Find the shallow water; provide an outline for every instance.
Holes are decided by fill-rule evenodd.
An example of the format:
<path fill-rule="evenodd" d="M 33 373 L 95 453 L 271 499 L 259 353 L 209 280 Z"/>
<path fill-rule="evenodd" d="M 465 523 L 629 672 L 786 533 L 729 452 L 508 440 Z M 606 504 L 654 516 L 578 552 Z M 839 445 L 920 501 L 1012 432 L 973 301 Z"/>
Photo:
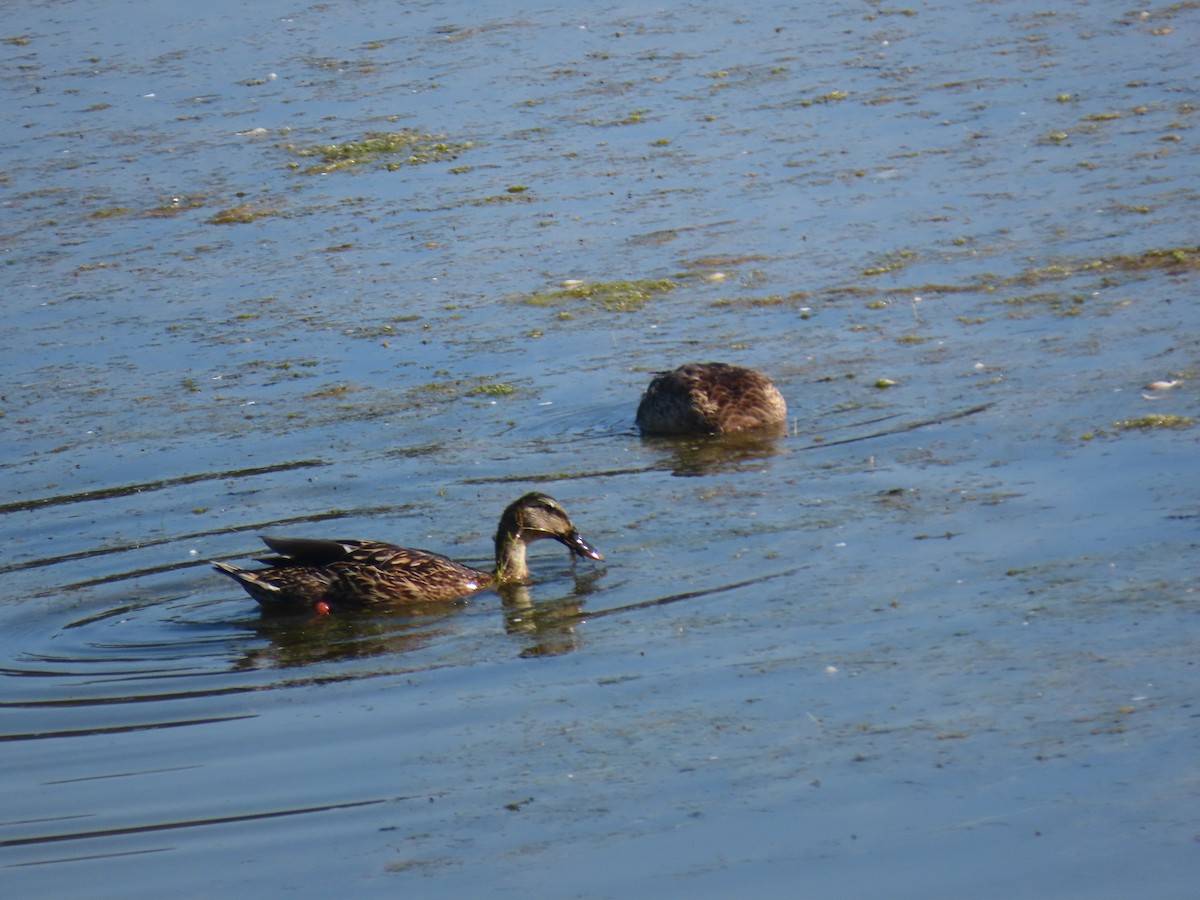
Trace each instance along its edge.
<path fill-rule="evenodd" d="M 207 4 L 201 13 L 77 1 L 29 5 L 9 17 L 2 53 L 5 318 L 0 324 L 4 559 L 0 566 L 0 761 L 7 772 L 0 863 L 13 895 L 94 896 L 99 883 L 131 896 L 416 891 L 422 896 L 767 896 L 792 883 L 802 895 L 871 896 L 1190 896 L 1197 853 L 1196 429 L 1115 424 L 1197 413 L 1195 8 L 1001 2 L 920 6 L 740 4 L 498 6 Z M 252 557 L 259 532 L 389 539 L 485 565 L 500 509 L 530 488 L 553 493 L 608 561 L 572 563 L 560 547 L 536 547 L 528 593 L 479 595 L 447 609 L 271 621 L 205 560 Z M 693 359 L 723 359 L 767 370 L 791 404 L 787 438 L 737 443 L 639 440 L 631 417 L 650 372 Z M 295 151 L 407 128 L 445 138 L 458 157 L 387 168 L 389 158 L 319 175 Z M 551 296 L 565 280 L 672 282 L 646 298 Z"/>

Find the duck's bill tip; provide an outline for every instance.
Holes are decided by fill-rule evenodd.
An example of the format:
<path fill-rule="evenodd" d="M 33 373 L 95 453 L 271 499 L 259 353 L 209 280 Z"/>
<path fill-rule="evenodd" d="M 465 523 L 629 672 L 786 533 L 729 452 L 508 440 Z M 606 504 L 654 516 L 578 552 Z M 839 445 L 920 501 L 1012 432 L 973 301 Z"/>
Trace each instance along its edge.
<path fill-rule="evenodd" d="M 604 555 L 592 546 L 577 533 L 573 533 L 565 538 L 563 542 L 578 556 L 591 559 L 598 561 L 605 561 Z"/>

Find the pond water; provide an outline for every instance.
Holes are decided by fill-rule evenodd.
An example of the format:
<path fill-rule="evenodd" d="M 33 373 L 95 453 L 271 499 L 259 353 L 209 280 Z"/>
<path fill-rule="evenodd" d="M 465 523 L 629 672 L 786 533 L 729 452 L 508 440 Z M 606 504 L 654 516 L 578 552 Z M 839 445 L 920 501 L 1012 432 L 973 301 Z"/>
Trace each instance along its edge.
<path fill-rule="evenodd" d="M 4 319 L 0 324 L 4 558 L 0 563 L 0 759 L 5 775 L 0 864 L 9 896 L 211 895 L 628 896 L 1085 897 L 1194 896 L 1200 853 L 1197 404 L 1200 393 L 1196 5 L 995 2 L 746 4 L 207 3 L 203 7 L 68 0 L 10 10 L 1 43 Z M 206 562 L 258 554 L 258 533 L 374 538 L 434 549 L 485 567 L 500 510 L 533 489 L 554 494 L 607 561 L 573 563 L 559 545 L 535 547 L 528 592 L 480 594 L 449 608 L 272 620 Z M 715 358 L 767 371 L 790 403 L 788 436 L 754 441 L 642 441 L 632 427 L 637 398 L 654 371 Z"/>

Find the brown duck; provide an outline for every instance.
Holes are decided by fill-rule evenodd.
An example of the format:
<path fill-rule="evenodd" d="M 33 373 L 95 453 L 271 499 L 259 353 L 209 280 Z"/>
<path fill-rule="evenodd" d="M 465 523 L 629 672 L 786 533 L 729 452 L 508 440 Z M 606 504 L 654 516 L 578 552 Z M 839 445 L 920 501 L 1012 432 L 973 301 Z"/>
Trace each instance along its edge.
<path fill-rule="evenodd" d="M 754 370 L 723 363 L 693 363 L 657 375 L 646 390 L 638 407 L 636 422 L 642 433 L 648 435 L 728 434 L 768 427 L 780 427 L 786 424 L 787 408 L 782 395 L 765 376 Z"/>
<path fill-rule="evenodd" d="M 504 509 L 495 538 L 496 566 L 494 573 L 474 569 L 435 553 L 374 541 L 263 537 L 264 543 L 279 556 L 259 559 L 269 567 L 252 571 L 214 560 L 213 567 L 234 579 L 266 610 L 314 610 L 321 614 L 340 608 L 361 608 L 391 604 L 453 600 L 497 584 L 521 583 L 530 580 L 525 550 L 531 541 L 548 538 L 556 539 L 578 556 L 603 561 L 603 555 L 582 538 L 559 503 L 547 495 L 534 492 L 521 497 Z"/>

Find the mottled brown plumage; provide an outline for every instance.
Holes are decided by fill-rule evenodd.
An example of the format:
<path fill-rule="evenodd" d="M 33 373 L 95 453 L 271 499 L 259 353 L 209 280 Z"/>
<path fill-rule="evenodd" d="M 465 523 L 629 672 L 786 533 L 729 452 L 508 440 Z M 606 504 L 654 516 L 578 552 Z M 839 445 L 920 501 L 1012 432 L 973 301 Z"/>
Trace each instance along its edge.
<path fill-rule="evenodd" d="M 767 378 L 754 370 L 722 363 L 695 363 L 684 365 L 673 371 L 658 374 L 651 382 L 639 404 L 636 421 L 644 435 L 728 434 L 766 427 L 778 427 L 786 424 L 787 410 L 783 397 Z"/>
<path fill-rule="evenodd" d="M 213 566 L 239 583 L 265 610 L 361 608 L 379 605 L 453 600 L 495 584 L 526 582 L 529 578 L 525 549 L 531 541 L 547 538 L 558 540 L 579 556 L 603 561 L 604 557 L 582 538 L 559 503 L 543 493 L 527 493 L 504 510 L 495 538 L 496 570 L 490 573 L 463 565 L 439 554 L 375 541 L 262 537 L 265 544 L 279 556 L 259 559 L 269 567 L 252 571 L 217 561 Z"/>

